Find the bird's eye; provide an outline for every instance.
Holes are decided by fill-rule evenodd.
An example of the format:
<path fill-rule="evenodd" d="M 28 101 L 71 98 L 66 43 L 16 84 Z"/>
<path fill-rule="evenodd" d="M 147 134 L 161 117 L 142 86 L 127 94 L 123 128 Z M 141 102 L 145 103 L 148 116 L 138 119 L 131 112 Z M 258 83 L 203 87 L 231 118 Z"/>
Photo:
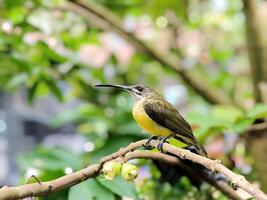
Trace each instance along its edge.
<path fill-rule="evenodd" d="M 143 87 L 138 86 L 138 87 L 135 88 L 138 90 L 138 92 L 142 92 L 143 91 Z"/>

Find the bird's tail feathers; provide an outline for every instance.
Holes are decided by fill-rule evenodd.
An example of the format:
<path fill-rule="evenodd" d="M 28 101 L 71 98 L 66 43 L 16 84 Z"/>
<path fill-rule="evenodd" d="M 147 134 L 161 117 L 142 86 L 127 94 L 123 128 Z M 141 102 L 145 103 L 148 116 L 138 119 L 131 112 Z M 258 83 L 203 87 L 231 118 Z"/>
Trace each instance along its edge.
<path fill-rule="evenodd" d="M 174 138 L 181 141 L 189 146 L 187 147 L 186 148 L 193 152 L 203 156 L 206 157 L 208 157 L 207 153 L 204 147 L 195 140 L 195 139 L 194 137 L 192 141 L 192 138 L 188 139 L 189 138 L 184 138 L 177 135 L 175 135 Z"/>
<path fill-rule="evenodd" d="M 196 149 L 197 153 L 203 156 L 208 157 L 208 155 L 204 147 L 198 143 L 198 144 L 194 146 Z"/>
<path fill-rule="evenodd" d="M 187 149 L 191 151 L 192 152 L 205 157 L 209 157 L 207 155 L 207 153 L 203 146 L 202 146 L 198 144 L 199 145 L 191 145 L 186 147 L 185 149 Z"/>

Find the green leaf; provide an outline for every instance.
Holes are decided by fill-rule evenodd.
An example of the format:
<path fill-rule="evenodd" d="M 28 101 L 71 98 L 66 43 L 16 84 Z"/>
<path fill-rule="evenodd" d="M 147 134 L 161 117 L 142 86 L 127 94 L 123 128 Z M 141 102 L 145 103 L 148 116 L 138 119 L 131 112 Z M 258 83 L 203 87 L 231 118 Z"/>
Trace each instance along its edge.
<path fill-rule="evenodd" d="M 263 118 L 267 117 L 267 105 L 265 104 L 257 104 L 256 106 L 247 112 L 247 117 L 250 117 L 254 119 L 259 118 Z"/>
<path fill-rule="evenodd" d="M 90 180 L 83 182 L 71 188 L 70 187 L 68 198 L 68 200 L 115 200 L 115 198 L 113 194 L 107 189 L 101 185 L 95 180 L 94 179 L 90 179 Z"/>
<path fill-rule="evenodd" d="M 42 42 L 38 42 L 37 47 L 39 48 L 38 50 L 43 53 L 43 56 L 47 59 L 53 60 L 53 62 L 58 63 L 62 63 L 68 61 L 66 60 L 68 59 L 63 56 L 59 54 L 49 47 L 46 43 Z"/>
<path fill-rule="evenodd" d="M 195 112 L 191 112 L 193 113 L 188 113 L 186 119 L 190 124 L 193 124 L 203 126 L 209 126 L 210 122 L 210 118 L 206 116 L 208 115 L 206 114 L 199 113 Z"/>
<path fill-rule="evenodd" d="M 38 88 L 36 94 L 38 97 L 44 97 L 49 95 L 50 91 L 50 90 L 46 83 L 42 81 L 42 82 L 39 83 Z"/>
<path fill-rule="evenodd" d="M 77 122 L 80 118 L 79 111 L 75 110 L 67 110 L 55 117 L 51 120 L 51 125 L 54 127 L 59 127 L 65 124 L 70 123 Z"/>
<path fill-rule="evenodd" d="M 229 122 L 234 122 L 239 119 L 242 118 L 243 118 L 244 115 L 241 110 L 235 107 L 231 106 L 230 106 L 223 105 L 213 106 L 211 114 L 217 119 L 218 119 Z"/>
<path fill-rule="evenodd" d="M 90 162 L 93 163 L 98 162 L 100 158 L 109 154 L 116 151 L 117 150 L 122 147 L 126 146 L 130 143 L 139 139 L 140 138 L 132 135 L 130 137 L 130 135 L 128 136 L 127 136 L 112 137 L 111 136 L 103 147 L 98 149 L 94 151 L 90 154 Z"/>
<path fill-rule="evenodd" d="M 201 143 L 204 143 L 205 139 L 207 138 L 211 135 L 217 134 L 222 132 L 225 128 L 226 127 L 222 126 L 218 125 L 219 126 L 205 126 L 198 128 L 195 132 L 194 130 L 194 135 L 199 139 L 197 140 Z"/>
<path fill-rule="evenodd" d="M 55 170 L 64 171 L 65 167 L 70 167 L 76 170 L 80 169 L 82 166 L 82 161 L 80 157 L 78 155 L 71 152 L 66 149 L 60 148 L 51 148 L 47 149 L 42 147 L 40 147 L 34 151 L 28 152 L 29 153 L 19 155 L 18 160 L 20 164 L 20 167 L 25 170 L 29 167 L 35 167 L 39 169 L 46 170 L 57 171 Z"/>
<path fill-rule="evenodd" d="M 138 195 L 135 187 L 134 184 L 126 181 L 119 176 L 114 179 L 115 180 L 110 181 L 105 179 L 101 176 L 97 178 L 98 182 L 106 188 L 113 192 L 114 193 L 122 197 L 128 197 L 134 199 L 138 199 Z"/>
<path fill-rule="evenodd" d="M 26 73 L 23 73 L 16 75 L 7 83 L 7 87 L 8 89 L 12 89 L 16 88 L 16 87 L 21 85 L 21 84 L 25 83 L 28 78 L 28 75 Z"/>
<path fill-rule="evenodd" d="M 230 123 L 225 120 L 218 118 L 211 114 L 206 114 L 206 115 L 198 113 L 190 113 L 187 118 L 189 123 L 192 124 L 197 125 L 201 127 L 228 127 Z"/>
<path fill-rule="evenodd" d="M 81 105 L 76 108 L 72 110 L 68 110 L 60 114 L 51 120 L 51 122 L 54 127 L 58 127 L 63 125 L 63 124 L 76 122 L 75 123 L 86 121 L 86 122 L 93 121 L 95 124 L 97 120 L 98 121 L 105 125 L 101 126 L 103 127 L 106 125 L 108 125 L 108 122 L 104 114 L 102 107 L 100 107 L 90 103 L 86 103 L 88 104 Z"/>
<path fill-rule="evenodd" d="M 53 156 L 59 160 L 61 160 L 67 164 L 69 166 L 76 170 L 82 168 L 82 163 L 81 159 L 78 155 L 63 148 L 53 148 L 52 150 L 50 149 L 47 151 L 52 152 Z"/>
<path fill-rule="evenodd" d="M 14 7 L 13 9 L 9 10 L 9 19 L 14 23 L 21 23 L 24 19 L 26 17 L 26 13 L 28 12 L 26 8 L 24 7 Z"/>
<path fill-rule="evenodd" d="M 7 9 L 11 9 L 13 7 L 22 5 L 24 2 L 24 0 L 11 0 L 13 1 L 8 0 L 4 0 L 3 3 L 3 4 Z"/>
<path fill-rule="evenodd" d="M 245 118 L 243 119 L 242 119 L 238 121 L 233 125 L 231 129 L 235 132 L 240 133 L 244 133 L 244 129 L 245 130 L 253 123 L 254 119 L 250 118 Z"/>
<path fill-rule="evenodd" d="M 134 135 L 143 136 L 141 135 L 140 134 L 140 130 L 141 130 L 139 126 L 138 126 L 134 120 L 130 121 L 129 123 L 125 123 L 121 125 L 118 128 L 117 126 L 116 132 L 119 134 L 124 135 L 128 134 L 126 135 Z"/>
<path fill-rule="evenodd" d="M 40 82 L 41 81 L 37 81 L 32 85 L 33 86 L 29 88 L 28 91 L 27 96 L 29 103 L 33 103 L 34 100 L 36 96 L 36 92 L 39 84 Z"/>
<path fill-rule="evenodd" d="M 50 90 L 57 99 L 62 102 L 63 100 L 63 96 L 60 89 L 57 85 L 54 80 L 45 80 L 46 83 Z"/>

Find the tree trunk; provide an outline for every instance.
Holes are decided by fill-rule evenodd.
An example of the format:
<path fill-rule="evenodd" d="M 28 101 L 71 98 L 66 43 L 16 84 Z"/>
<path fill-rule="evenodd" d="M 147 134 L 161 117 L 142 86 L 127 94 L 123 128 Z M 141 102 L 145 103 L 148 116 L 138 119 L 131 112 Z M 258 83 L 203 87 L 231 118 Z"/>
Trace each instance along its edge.
<path fill-rule="evenodd" d="M 260 87 L 267 80 L 265 75 L 267 68 L 267 41 L 265 38 L 263 26 L 262 21 L 266 23 L 266 19 L 260 21 L 259 12 L 258 14 L 259 8 L 257 5 L 257 0 L 243 0 L 243 9 L 245 17 L 246 35 L 248 52 L 250 64 L 251 72 L 251 76 L 253 84 L 254 92 L 255 102 L 263 102 L 263 94 Z M 252 129 L 247 133 L 246 138 L 249 150 L 254 159 L 255 159 L 254 166 L 257 173 L 260 184 L 263 191 L 267 192 L 267 134 L 267 128 L 262 129 Z M 261 124 L 256 124 L 253 126 L 260 126 L 264 125 L 264 120 L 258 120 Z"/>
<path fill-rule="evenodd" d="M 254 159 L 254 166 L 258 176 L 257 180 L 259 180 L 261 189 L 265 192 L 267 192 L 267 143 L 267 127 L 265 122 L 265 127 L 262 129 L 251 129 L 246 136 L 246 139 L 249 150 Z M 263 123 L 261 124 L 253 125 L 255 126 L 259 126 L 263 125 Z"/>
<path fill-rule="evenodd" d="M 256 102 L 262 102 L 262 98 L 259 87 L 261 82 L 264 80 L 264 69 L 265 61 L 264 57 L 266 45 L 264 45 L 264 39 L 260 25 L 259 18 L 257 12 L 258 11 L 257 7 L 256 0 L 243 0 L 243 9 L 245 16 L 246 36 L 247 42 L 247 46 L 249 57 L 252 78 L 254 91 L 254 95 Z"/>

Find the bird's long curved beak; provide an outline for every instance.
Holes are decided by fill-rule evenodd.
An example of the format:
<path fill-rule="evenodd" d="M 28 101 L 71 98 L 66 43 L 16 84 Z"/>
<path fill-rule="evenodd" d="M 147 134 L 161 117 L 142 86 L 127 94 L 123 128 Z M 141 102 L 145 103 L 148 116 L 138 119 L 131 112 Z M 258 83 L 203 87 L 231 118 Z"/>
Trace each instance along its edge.
<path fill-rule="evenodd" d="M 93 87 L 111 87 L 126 91 L 131 91 L 131 88 L 128 86 L 119 85 L 105 84 L 98 84 Z"/>

